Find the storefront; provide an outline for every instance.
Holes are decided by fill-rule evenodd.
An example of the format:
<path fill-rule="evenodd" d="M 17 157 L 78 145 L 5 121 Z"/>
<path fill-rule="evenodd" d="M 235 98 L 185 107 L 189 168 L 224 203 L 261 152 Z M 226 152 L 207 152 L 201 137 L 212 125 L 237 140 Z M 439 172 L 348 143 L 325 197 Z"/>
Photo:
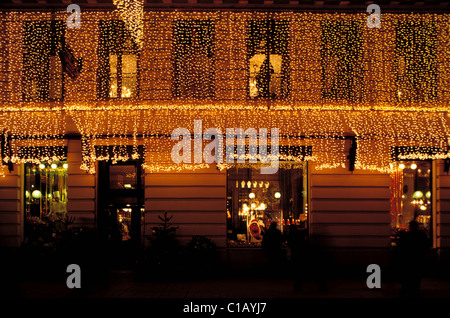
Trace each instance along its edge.
<path fill-rule="evenodd" d="M 24 52 L 19 55 L 11 53 L 9 71 L 0 73 L 10 87 L 24 87 L 10 90 L 0 114 L 2 171 L 4 176 L 0 181 L 1 239 L 9 246 L 20 246 L 29 233 L 25 222 L 59 222 L 67 217 L 76 225 L 98 230 L 102 237 L 115 242 L 119 254 L 133 246 L 145 246 L 165 211 L 171 216 L 180 244 L 185 244 L 198 234 L 214 241 L 225 260 L 252 263 L 251 256 L 260 253 L 265 231 L 273 221 L 285 236 L 293 226 L 306 231 L 310 238 L 336 253 L 338 261 L 366 263 L 386 260 L 400 232 L 406 229 L 410 220 L 417 220 L 442 255 L 450 249 L 450 208 L 448 87 L 448 60 L 439 53 L 448 51 L 448 17 L 444 15 L 415 16 L 388 14 L 383 18 L 386 28 L 383 34 L 364 28 L 365 14 L 316 14 L 292 11 L 272 12 L 265 10 L 145 11 L 140 26 L 147 35 L 138 42 L 115 13 L 85 10 L 85 28 L 58 33 L 57 43 L 50 38 L 52 28 L 61 29 L 58 23 L 27 23 L 31 20 L 63 20 L 67 12 L 6 12 L 8 38 L 16 40 L 5 43 L 6 52 Z M 273 139 L 270 131 L 278 128 L 280 152 L 277 170 L 269 175 L 261 173 L 260 162 L 205 162 L 220 153 L 218 145 L 228 130 L 241 128 L 247 134 L 245 142 L 250 144 L 249 132 L 256 131 L 270 149 Z M 77 59 L 83 59 L 83 72 L 73 78 L 48 75 L 47 68 L 56 57 L 62 37 Z M 430 52 L 422 62 L 409 66 L 414 57 L 407 45 L 412 38 L 417 52 Z M 39 81 L 37 68 L 45 68 L 43 74 L 55 81 Z M 407 26 L 416 18 L 424 28 Z M 39 38 L 32 37 L 35 28 L 44 30 Z M 52 92 L 38 90 L 36 86 L 52 87 Z M 38 43 L 52 49 L 40 53 Z M 344 51 L 340 42 L 353 49 Z M 191 160 L 175 162 L 174 157 Z M 285 149 L 300 150 L 293 154 Z"/>

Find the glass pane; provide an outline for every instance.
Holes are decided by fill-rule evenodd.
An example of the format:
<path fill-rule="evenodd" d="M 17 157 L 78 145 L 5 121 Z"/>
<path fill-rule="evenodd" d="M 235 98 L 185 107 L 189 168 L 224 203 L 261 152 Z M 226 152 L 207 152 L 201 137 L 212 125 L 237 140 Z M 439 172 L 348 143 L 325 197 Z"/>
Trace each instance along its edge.
<path fill-rule="evenodd" d="M 174 34 L 175 70 L 174 92 L 177 97 L 196 98 L 206 98 L 214 96 L 214 25 L 211 21 L 191 20 L 185 20 L 183 21 L 178 21 L 175 27 Z"/>
<path fill-rule="evenodd" d="M 25 164 L 25 213 L 27 218 L 43 220 L 59 220 L 65 218 L 67 211 L 66 207 L 67 201 L 67 161 L 58 161 L 51 164 L 46 163 L 42 163 L 38 165 L 32 164 Z"/>
<path fill-rule="evenodd" d="M 420 101 L 435 100 L 437 95 L 436 56 L 436 50 L 437 28 L 433 23 L 427 22 L 415 22 L 403 21 L 396 24 L 396 60 L 395 62 L 397 74 L 397 78 L 396 82 L 397 88 L 397 97 L 399 101 L 404 101 L 409 100 Z"/>
<path fill-rule="evenodd" d="M 430 236 L 431 234 L 431 221 L 432 211 L 431 200 L 432 196 L 431 161 L 401 161 L 396 164 L 396 170 L 392 175 L 392 185 L 391 189 L 392 193 L 391 221 L 391 225 L 394 232 L 394 238 L 399 232 L 408 230 L 409 222 L 414 220 L 418 222 L 423 230 Z"/>
<path fill-rule="evenodd" d="M 276 222 L 280 230 L 284 233 L 288 231 L 289 226 L 295 226 L 306 229 L 308 210 L 307 205 L 305 169 L 281 169 L 275 174 L 261 174 L 259 169 L 249 168 L 236 168 L 228 169 L 227 214 L 227 221 L 228 243 L 230 247 L 253 246 L 260 246 L 265 232 L 272 222 Z"/>
<path fill-rule="evenodd" d="M 284 96 L 288 93 L 287 89 L 287 80 L 283 90 L 283 54 L 286 55 L 288 50 L 288 22 L 269 20 L 261 20 L 259 21 L 251 21 L 249 25 L 249 50 L 250 54 L 249 65 L 249 96 L 252 98 L 262 97 L 269 98 L 278 98 Z"/>
<path fill-rule="evenodd" d="M 136 74 L 137 72 L 137 56 L 134 54 L 125 54 L 127 55 L 122 55 L 122 73 L 124 76 L 127 75 Z"/>
<path fill-rule="evenodd" d="M 124 208 L 118 208 L 117 211 L 117 220 L 119 225 L 119 229 L 122 241 L 127 241 L 131 239 L 130 233 L 131 225 L 131 219 L 132 209 L 131 207 L 128 207 Z"/>
<path fill-rule="evenodd" d="M 360 100 L 362 97 L 362 84 L 363 72 L 362 68 L 363 46 L 363 27 L 361 23 L 357 21 L 330 21 L 322 23 L 321 42 L 322 76 L 322 95 L 324 99 L 339 100 Z"/>
<path fill-rule="evenodd" d="M 54 100 L 58 100 L 62 98 L 62 67 L 59 56 L 53 55 L 55 56 L 50 56 L 50 67 L 49 71 L 50 75 L 49 82 L 49 98 Z"/>
<path fill-rule="evenodd" d="M 133 165 L 110 165 L 110 189 L 137 189 L 137 168 Z"/>
<path fill-rule="evenodd" d="M 112 98 L 118 97 L 117 96 L 118 85 L 117 80 L 117 55 L 113 54 L 109 56 L 110 76 L 110 84 L 109 97 Z"/>
<path fill-rule="evenodd" d="M 270 67 L 268 71 L 267 66 L 266 54 L 255 54 L 250 60 L 249 66 L 250 70 L 249 84 L 250 90 L 250 97 L 253 98 L 260 96 L 267 96 L 267 92 L 269 92 L 269 96 L 274 97 L 280 96 L 281 92 L 282 72 L 282 55 L 270 54 Z M 270 77 L 267 76 L 269 71 Z"/>
<path fill-rule="evenodd" d="M 135 97 L 137 90 L 137 56 L 133 54 L 122 55 L 122 91 L 121 96 L 122 98 Z"/>

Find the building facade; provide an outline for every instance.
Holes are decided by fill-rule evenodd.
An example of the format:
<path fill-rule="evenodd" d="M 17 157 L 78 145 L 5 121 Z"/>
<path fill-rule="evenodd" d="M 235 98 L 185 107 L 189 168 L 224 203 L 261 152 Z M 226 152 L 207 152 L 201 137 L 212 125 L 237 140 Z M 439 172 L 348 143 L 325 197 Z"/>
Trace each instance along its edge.
<path fill-rule="evenodd" d="M 96 229 L 111 239 L 144 246 L 164 211 L 170 214 L 180 243 L 185 244 L 198 234 L 214 241 L 224 259 L 235 265 L 252 266 L 260 261 L 261 242 L 270 223 L 275 221 L 285 235 L 292 226 L 305 230 L 312 239 L 329 249 L 340 263 L 388 263 L 397 235 L 416 219 L 430 239 L 437 256 L 445 261 L 450 250 L 450 201 L 448 104 L 450 100 L 449 15 L 442 12 L 410 12 L 382 11 L 380 28 L 369 26 L 366 9 L 342 11 L 335 9 L 297 9 L 293 4 L 273 8 L 262 5 L 229 7 L 197 6 L 168 8 L 148 5 L 144 8 L 105 8 L 100 5 L 81 5 L 80 27 L 70 27 L 66 7 L 38 9 L 17 7 L 1 11 L 1 108 L 3 177 L 0 181 L 0 239 L 5 246 L 19 247 L 29 235 L 27 224 L 71 217 L 76 224 Z M 238 145 L 239 127 L 250 146 L 242 150 Z M 264 145 L 272 157 L 269 163 L 263 161 Z M 245 158 L 239 163 L 234 155 L 241 151 Z M 269 174 L 262 171 L 272 163 L 275 167 Z"/>

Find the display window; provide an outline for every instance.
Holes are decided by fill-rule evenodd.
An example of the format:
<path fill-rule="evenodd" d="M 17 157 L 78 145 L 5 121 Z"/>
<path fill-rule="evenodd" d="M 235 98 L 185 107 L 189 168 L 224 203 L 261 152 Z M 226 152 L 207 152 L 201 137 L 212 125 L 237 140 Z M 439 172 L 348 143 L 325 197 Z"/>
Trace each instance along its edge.
<path fill-rule="evenodd" d="M 249 167 L 244 168 L 237 166 L 227 170 L 227 219 L 228 247 L 259 247 L 266 231 L 272 222 L 277 222 L 279 230 L 286 234 L 290 225 L 294 225 L 301 229 L 307 229 L 308 220 L 307 181 L 306 162 L 302 168 L 291 169 L 287 168 L 279 168 L 276 174 L 261 174 L 260 169 Z"/>
<path fill-rule="evenodd" d="M 399 161 L 394 164 L 394 171 L 391 175 L 392 179 L 391 194 L 391 225 L 393 232 L 394 245 L 400 233 L 408 230 L 409 222 L 413 221 L 417 221 L 421 229 L 431 238 L 432 236 L 432 199 L 433 195 L 432 182 L 432 164 L 431 160 L 423 161 Z"/>
<path fill-rule="evenodd" d="M 57 161 L 50 163 L 44 162 L 37 164 L 26 163 L 24 168 L 25 170 L 25 179 L 24 183 L 25 191 L 25 218 L 43 221 L 53 221 L 65 219 L 67 212 L 67 171 L 68 165 L 66 161 Z"/>

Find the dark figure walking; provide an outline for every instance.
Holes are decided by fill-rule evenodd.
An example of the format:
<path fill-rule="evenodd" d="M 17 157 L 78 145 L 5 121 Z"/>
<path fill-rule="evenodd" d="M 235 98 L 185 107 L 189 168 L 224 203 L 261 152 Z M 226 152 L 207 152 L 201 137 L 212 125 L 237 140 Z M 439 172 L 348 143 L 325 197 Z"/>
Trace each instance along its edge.
<path fill-rule="evenodd" d="M 398 254 L 399 260 L 400 278 L 402 286 L 400 296 L 409 297 L 414 297 L 419 295 L 421 281 L 423 268 L 426 255 L 430 248 L 430 242 L 426 234 L 419 229 L 419 224 L 415 221 L 411 221 L 409 224 L 409 231 L 400 236 L 398 243 Z"/>
<path fill-rule="evenodd" d="M 287 244 L 291 254 L 291 258 L 292 272 L 294 276 L 294 286 L 295 290 L 301 290 L 302 278 L 308 270 L 307 264 L 308 260 L 308 249 L 306 231 L 297 229 L 296 225 L 290 225 L 289 230 Z"/>
<path fill-rule="evenodd" d="M 268 259 L 269 270 L 273 271 L 277 271 L 281 269 L 281 265 L 283 261 L 283 253 L 282 249 L 283 237 L 281 231 L 277 227 L 277 222 L 272 222 L 269 228 L 265 233 L 263 237 L 262 244 L 262 249 L 266 252 Z"/>
<path fill-rule="evenodd" d="M 321 246 L 311 243 L 308 238 L 306 230 L 299 230 L 294 226 L 289 227 L 288 246 L 291 250 L 291 263 L 293 267 L 294 279 L 294 286 L 295 290 L 302 290 L 302 283 L 311 279 L 316 282 L 319 291 L 327 291 L 327 277 L 328 267 L 331 262 L 329 256 Z"/>

